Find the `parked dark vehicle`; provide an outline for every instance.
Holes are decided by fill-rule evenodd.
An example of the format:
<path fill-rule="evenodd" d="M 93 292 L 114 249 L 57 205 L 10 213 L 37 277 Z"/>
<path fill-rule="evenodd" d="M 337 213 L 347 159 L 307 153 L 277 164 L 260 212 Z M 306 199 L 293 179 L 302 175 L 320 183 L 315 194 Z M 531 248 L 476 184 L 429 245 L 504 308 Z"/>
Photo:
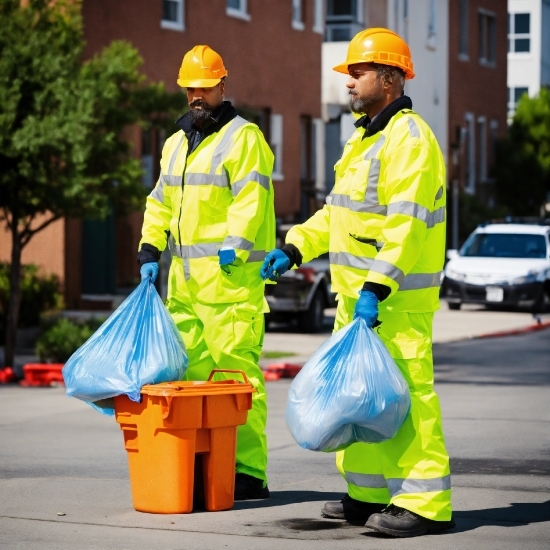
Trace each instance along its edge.
<path fill-rule="evenodd" d="M 328 256 L 327 255 L 301 265 L 298 269 L 289 270 L 279 278 L 276 285 L 266 285 L 266 297 L 271 311 L 266 317 L 266 326 L 273 322 L 291 322 L 295 320 L 301 331 L 311 333 L 318 332 L 323 328 L 324 312 L 325 308 L 336 307 L 335 294 L 330 291 L 330 269 Z"/>

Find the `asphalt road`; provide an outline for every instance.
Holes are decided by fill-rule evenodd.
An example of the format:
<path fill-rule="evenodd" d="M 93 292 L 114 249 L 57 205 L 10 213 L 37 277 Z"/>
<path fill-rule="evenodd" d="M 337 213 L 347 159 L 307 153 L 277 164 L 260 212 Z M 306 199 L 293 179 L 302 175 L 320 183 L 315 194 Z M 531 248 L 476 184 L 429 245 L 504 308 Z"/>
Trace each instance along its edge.
<path fill-rule="evenodd" d="M 131 505 L 126 458 L 118 425 L 80 402 L 64 397 L 62 388 L 40 389 L 0 386 L 0 549 L 150 549 L 347 549 L 519 549 L 547 549 L 550 543 L 550 329 L 520 336 L 435 344 L 436 387 L 441 399 L 448 448 L 452 458 L 453 498 L 457 528 L 442 535 L 400 540 L 382 538 L 367 529 L 321 518 L 319 512 L 325 500 L 341 498 L 346 486 L 333 466 L 333 455 L 304 451 L 295 444 L 286 428 L 283 417 L 289 380 L 268 383 L 270 407 L 268 430 L 270 453 L 270 500 L 237 503 L 232 511 L 215 513 L 199 512 L 187 515 L 152 515 L 135 512 Z"/>

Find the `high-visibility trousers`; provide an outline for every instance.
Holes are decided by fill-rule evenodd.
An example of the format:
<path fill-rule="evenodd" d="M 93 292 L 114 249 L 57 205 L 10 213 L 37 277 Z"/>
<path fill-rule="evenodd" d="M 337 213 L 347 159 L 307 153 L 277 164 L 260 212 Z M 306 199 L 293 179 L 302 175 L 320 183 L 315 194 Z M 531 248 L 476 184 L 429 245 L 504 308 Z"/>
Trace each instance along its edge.
<path fill-rule="evenodd" d="M 264 376 L 258 364 L 263 343 L 264 333 L 264 316 L 262 306 L 258 307 L 246 302 L 223 304 L 207 304 L 198 302 L 190 293 L 185 282 L 181 260 L 175 259 L 172 264 L 168 285 L 169 286 L 167 307 L 184 341 L 189 359 L 189 365 L 186 375 L 187 380 L 206 380 L 213 369 L 243 370 L 257 392 L 252 396 L 252 408 L 248 413 L 247 424 L 238 427 L 236 461 L 236 473 L 244 473 L 266 481 L 267 457 L 267 441 L 265 433 L 267 414 L 267 405 Z M 215 378 L 239 378 L 236 374 L 219 375 Z"/>
<path fill-rule="evenodd" d="M 451 486 L 449 460 L 444 441 L 439 400 L 433 388 L 432 325 L 433 313 L 406 313 L 381 311 L 379 317 L 382 324 L 374 329 L 383 341 L 408 384 L 411 398 L 411 407 L 409 415 L 394 438 L 377 444 L 356 443 L 336 455 L 336 465 L 348 484 L 348 494 L 356 500 L 374 503 L 391 503 L 432 520 L 445 521 L 451 519 Z M 339 296 L 335 325 L 335 332 L 352 321 L 356 299 L 345 296 Z"/>

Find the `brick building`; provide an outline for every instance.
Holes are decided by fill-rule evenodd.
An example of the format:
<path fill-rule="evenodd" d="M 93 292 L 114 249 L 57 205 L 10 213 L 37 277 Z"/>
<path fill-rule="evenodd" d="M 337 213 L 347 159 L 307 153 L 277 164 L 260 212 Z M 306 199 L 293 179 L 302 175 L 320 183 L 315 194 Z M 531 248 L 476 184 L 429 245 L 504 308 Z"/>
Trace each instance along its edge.
<path fill-rule="evenodd" d="M 171 91 L 177 91 L 176 77 L 183 55 L 196 44 L 207 44 L 220 53 L 229 72 L 226 89 L 226 96 L 262 129 L 276 156 L 274 177 L 276 213 L 284 222 L 307 216 L 316 208 L 315 189 L 323 178 L 323 124 L 321 120 L 321 48 L 324 24 L 324 0 L 135 0 L 83 0 L 84 31 L 88 58 L 114 40 L 127 40 L 135 46 L 144 60 L 143 71 L 150 81 L 164 82 Z M 61 220 L 34 238 L 22 255 L 24 263 L 36 262 L 47 272 L 57 273 L 64 283 L 67 307 L 90 307 L 89 299 L 102 294 L 114 294 L 118 288 L 132 284 L 138 274 L 135 257 L 140 236 L 142 213 L 137 213 L 125 218 L 101 221 Z M 136 155 L 141 155 L 145 172 L 143 184 L 150 188 L 155 184 L 164 135 L 142 133 L 137 127 L 131 133 Z M 9 259 L 9 240 L 1 238 L 0 259 Z"/>

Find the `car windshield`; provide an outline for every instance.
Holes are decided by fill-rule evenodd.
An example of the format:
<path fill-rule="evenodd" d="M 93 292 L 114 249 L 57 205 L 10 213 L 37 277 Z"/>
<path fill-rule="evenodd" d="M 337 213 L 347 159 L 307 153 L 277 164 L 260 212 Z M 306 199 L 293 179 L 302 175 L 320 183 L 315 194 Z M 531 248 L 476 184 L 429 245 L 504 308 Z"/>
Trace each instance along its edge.
<path fill-rule="evenodd" d="M 525 234 L 508 234 L 486 233 L 478 233 L 470 237 L 464 245 L 460 253 L 461 256 L 478 257 L 526 258 L 546 258 L 546 242 L 543 235 Z"/>

